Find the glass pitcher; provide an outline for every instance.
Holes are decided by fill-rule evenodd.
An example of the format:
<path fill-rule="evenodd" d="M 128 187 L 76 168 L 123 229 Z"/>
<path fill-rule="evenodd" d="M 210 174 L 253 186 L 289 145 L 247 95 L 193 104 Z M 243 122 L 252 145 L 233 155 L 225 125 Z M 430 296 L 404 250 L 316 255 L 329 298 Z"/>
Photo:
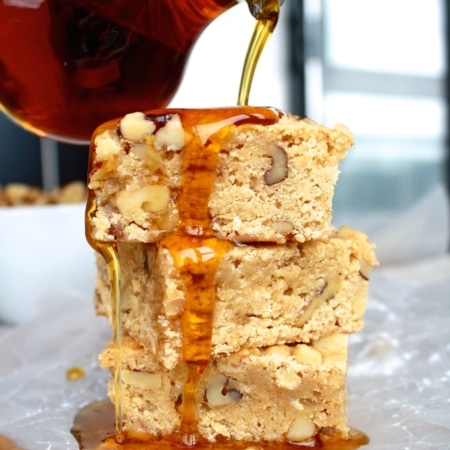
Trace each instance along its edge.
<path fill-rule="evenodd" d="M 239 0 L 113 0 L 106 1 L 89 0 L 0 0 L 0 108 L 14 120 L 34 133 L 61 141 L 80 143 L 87 142 L 98 125 L 110 119 L 134 110 L 144 110 L 165 107 L 177 90 L 189 52 L 204 27 L 229 8 L 237 4 Z M 266 0 L 247 0 L 251 14 L 258 17 Z"/>

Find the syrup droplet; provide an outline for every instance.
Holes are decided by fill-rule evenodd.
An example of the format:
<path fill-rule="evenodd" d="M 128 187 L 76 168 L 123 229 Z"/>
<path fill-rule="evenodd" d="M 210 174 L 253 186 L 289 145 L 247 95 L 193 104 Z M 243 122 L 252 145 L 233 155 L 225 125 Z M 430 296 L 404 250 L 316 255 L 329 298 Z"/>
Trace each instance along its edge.
<path fill-rule="evenodd" d="M 82 367 L 73 367 L 69 369 L 68 369 L 66 373 L 66 379 L 70 381 L 77 381 L 84 377 L 85 373 Z"/>

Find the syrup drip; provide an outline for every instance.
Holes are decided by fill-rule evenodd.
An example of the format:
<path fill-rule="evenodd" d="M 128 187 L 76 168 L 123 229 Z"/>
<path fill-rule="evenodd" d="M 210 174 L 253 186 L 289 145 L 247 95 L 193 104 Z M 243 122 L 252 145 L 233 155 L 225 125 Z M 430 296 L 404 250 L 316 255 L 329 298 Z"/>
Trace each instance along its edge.
<path fill-rule="evenodd" d="M 115 403 L 115 420 L 116 438 L 117 442 L 123 442 L 123 412 L 122 407 L 123 403 L 122 384 L 122 323 L 121 308 L 120 269 L 119 259 L 116 244 L 107 243 L 94 240 L 90 232 L 91 217 L 95 214 L 96 206 L 94 199 L 89 199 L 86 213 L 87 223 L 86 237 L 89 243 L 104 259 L 107 266 L 108 275 L 110 283 L 112 313 L 113 335 L 112 339 L 116 348 L 115 357 L 114 369 Z"/>
<path fill-rule="evenodd" d="M 232 244 L 217 239 L 187 235 L 170 234 L 161 241 L 161 245 L 169 249 L 175 261 L 176 267 L 182 279 L 185 293 L 184 313 L 181 318 L 181 325 L 183 336 L 183 359 L 186 364 L 186 373 L 183 391 L 183 395 L 181 419 L 180 440 L 187 445 L 195 445 L 199 438 L 197 430 L 196 398 L 198 385 L 202 374 L 206 368 L 211 350 L 211 344 L 212 328 L 215 300 L 214 282 L 216 270 L 222 256 Z"/>
<path fill-rule="evenodd" d="M 210 111 L 212 115 L 205 124 L 199 114 L 184 118 L 183 123 L 191 137 L 182 152 L 182 175 L 181 192 L 177 202 L 179 213 L 178 231 L 163 238 L 160 245 L 170 251 L 184 286 L 185 297 L 184 312 L 181 318 L 181 325 L 183 336 L 183 359 L 186 364 L 186 375 L 184 384 L 181 419 L 180 439 L 185 445 L 194 446 L 201 439 L 197 430 L 196 396 L 201 376 L 209 361 L 211 350 L 211 342 L 215 301 L 215 274 L 219 263 L 224 253 L 233 246 L 230 242 L 215 238 L 211 230 L 208 206 L 210 194 L 214 186 L 218 153 L 225 138 L 238 125 L 246 122 L 273 123 L 277 116 L 272 110 L 263 110 L 271 118 L 262 118 L 253 114 L 251 108 Z"/>
<path fill-rule="evenodd" d="M 260 56 L 269 38 L 272 34 L 277 24 L 280 8 L 280 0 L 247 0 L 252 13 L 257 19 L 254 30 L 245 59 L 240 85 L 238 99 L 238 105 L 248 105 L 250 90 L 255 70 Z"/>

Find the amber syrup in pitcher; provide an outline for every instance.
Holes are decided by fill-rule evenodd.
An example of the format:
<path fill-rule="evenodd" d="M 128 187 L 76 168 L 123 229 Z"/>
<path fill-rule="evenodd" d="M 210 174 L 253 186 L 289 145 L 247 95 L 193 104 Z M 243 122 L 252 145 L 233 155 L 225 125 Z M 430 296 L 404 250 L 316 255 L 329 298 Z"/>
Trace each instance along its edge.
<path fill-rule="evenodd" d="M 11 2 L 0 1 L 0 108 L 23 126 L 40 135 L 45 135 L 70 142 L 89 142 L 94 130 L 102 123 L 130 112 L 165 107 L 178 87 L 189 52 L 198 36 L 206 25 L 230 7 L 236 4 L 238 0 L 142 0 L 131 2 L 127 0 L 27 0 L 29 7 L 18 6 Z"/>

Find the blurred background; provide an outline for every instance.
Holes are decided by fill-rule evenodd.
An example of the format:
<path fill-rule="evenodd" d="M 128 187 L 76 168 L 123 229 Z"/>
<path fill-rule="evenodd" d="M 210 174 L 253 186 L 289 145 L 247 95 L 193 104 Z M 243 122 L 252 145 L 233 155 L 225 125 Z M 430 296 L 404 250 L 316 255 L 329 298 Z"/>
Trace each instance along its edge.
<path fill-rule="evenodd" d="M 355 147 L 341 165 L 341 176 L 335 194 L 334 215 L 336 224 L 349 223 L 364 230 L 367 223 L 380 223 L 411 205 L 438 183 L 449 183 L 449 96 L 448 92 L 450 52 L 446 43 L 449 39 L 449 1 L 442 0 L 285 0 L 279 24 L 259 63 L 250 97 L 250 104 L 275 106 L 330 126 L 338 122 L 347 124 L 355 135 Z M 236 104 L 242 65 L 253 28 L 253 21 L 244 2 L 223 15 L 206 29 L 193 51 L 182 84 L 170 107 L 204 107 Z M 0 185 L 17 182 L 50 188 L 76 180 L 85 180 L 88 147 L 48 143 L 21 129 L 2 115 L 0 119 Z"/>

